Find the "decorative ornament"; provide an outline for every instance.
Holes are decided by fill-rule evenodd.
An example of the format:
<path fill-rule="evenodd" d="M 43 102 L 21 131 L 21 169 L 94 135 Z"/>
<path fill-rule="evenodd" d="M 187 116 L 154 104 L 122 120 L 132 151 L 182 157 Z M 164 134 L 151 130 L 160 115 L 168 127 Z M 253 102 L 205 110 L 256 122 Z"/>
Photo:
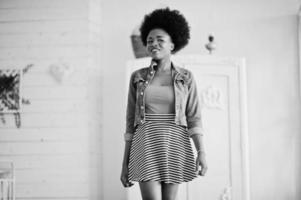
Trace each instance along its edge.
<path fill-rule="evenodd" d="M 224 106 L 222 101 L 223 101 L 222 97 L 222 93 L 220 89 L 214 87 L 214 86 L 210 86 L 201 92 L 200 96 L 203 106 L 207 108 L 223 109 Z"/>
<path fill-rule="evenodd" d="M 74 69 L 66 63 L 60 62 L 61 63 L 57 63 L 50 65 L 50 72 L 53 77 L 59 82 L 61 83 L 63 82 L 73 73 Z"/>
<path fill-rule="evenodd" d="M 211 52 L 215 50 L 217 46 L 215 42 L 214 41 L 214 36 L 213 35 L 209 35 L 208 39 L 209 41 L 210 42 L 205 45 L 206 49 L 210 52 L 208 53 L 211 54 L 213 53 Z"/>
<path fill-rule="evenodd" d="M 221 198 L 221 200 L 232 200 L 231 193 L 231 187 L 226 187 L 228 188 L 225 188 Z"/>

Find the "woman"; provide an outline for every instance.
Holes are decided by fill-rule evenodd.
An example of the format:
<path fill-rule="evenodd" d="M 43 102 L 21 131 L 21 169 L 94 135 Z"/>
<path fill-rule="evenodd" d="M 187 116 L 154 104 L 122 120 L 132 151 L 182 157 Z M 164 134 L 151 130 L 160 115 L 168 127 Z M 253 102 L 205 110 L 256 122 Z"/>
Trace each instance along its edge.
<path fill-rule="evenodd" d="M 125 188 L 133 185 L 132 181 L 137 181 L 139 184 L 143 200 L 175 200 L 179 183 L 190 181 L 199 175 L 204 176 L 207 170 L 205 155 L 202 138 L 203 131 L 202 129 L 200 105 L 197 94 L 196 84 L 191 72 L 178 66 L 171 61 L 171 55 L 182 49 L 187 44 L 190 37 L 188 24 L 184 17 L 176 10 L 166 9 L 158 9 L 145 16 L 144 20 L 140 28 L 142 41 L 152 59 L 150 66 L 133 72 L 131 76 L 129 88 L 126 120 L 125 147 L 121 177 L 121 181 Z M 197 153 L 197 157 L 195 161 L 189 137 L 193 139 Z"/>

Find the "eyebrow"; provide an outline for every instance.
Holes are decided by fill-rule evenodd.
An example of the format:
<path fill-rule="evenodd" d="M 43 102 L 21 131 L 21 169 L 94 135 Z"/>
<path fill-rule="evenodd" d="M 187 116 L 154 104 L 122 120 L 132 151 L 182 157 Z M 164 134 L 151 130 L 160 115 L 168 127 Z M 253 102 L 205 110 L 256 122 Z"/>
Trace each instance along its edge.
<path fill-rule="evenodd" d="M 158 35 L 155 37 L 160 38 L 164 38 L 166 36 L 162 35 Z M 152 38 L 154 38 L 150 36 L 146 39 Z"/>

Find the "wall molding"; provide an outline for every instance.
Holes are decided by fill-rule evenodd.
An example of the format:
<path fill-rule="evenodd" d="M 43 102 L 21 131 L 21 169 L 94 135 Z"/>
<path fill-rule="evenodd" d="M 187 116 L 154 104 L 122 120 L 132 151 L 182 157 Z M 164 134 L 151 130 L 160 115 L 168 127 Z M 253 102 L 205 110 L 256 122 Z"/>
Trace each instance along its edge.
<path fill-rule="evenodd" d="M 299 97 L 301 100 L 301 2 L 300 0 L 300 5 L 298 13 L 298 50 L 299 66 Z"/>

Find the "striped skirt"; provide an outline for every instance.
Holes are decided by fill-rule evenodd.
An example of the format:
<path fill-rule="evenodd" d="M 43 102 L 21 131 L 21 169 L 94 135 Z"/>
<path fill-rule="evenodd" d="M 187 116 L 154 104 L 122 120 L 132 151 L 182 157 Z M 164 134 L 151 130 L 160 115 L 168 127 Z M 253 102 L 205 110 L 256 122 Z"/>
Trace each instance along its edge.
<path fill-rule="evenodd" d="M 175 114 L 146 114 L 144 123 L 138 126 L 133 138 L 130 154 L 129 169 L 129 180 L 141 182 L 146 181 L 158 181 L 166 183 L 172 183 L 177 184 L 190 181 L 198 176 L 195 171 L 195 161 L 189 137 L 185 128 L 174 123 Z"/>

